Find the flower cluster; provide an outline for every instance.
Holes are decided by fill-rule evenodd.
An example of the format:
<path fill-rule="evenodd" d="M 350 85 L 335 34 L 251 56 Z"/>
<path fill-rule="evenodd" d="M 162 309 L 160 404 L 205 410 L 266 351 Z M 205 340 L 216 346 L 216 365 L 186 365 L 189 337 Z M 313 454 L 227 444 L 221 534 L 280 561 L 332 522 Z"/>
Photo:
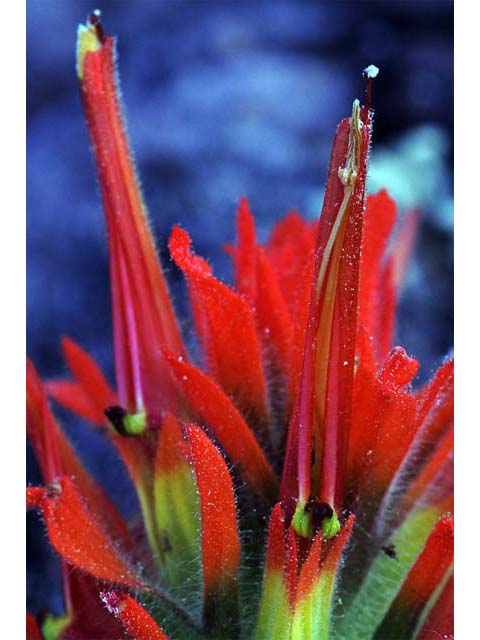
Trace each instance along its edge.
<path fill-rule="evenodd" d="M 72 640 L 207 638 L 273 640 L 388 640 L 453 638 L 453 521 L 452 517 L 453 363 L 447 360 L 424 388 L 411 387 L 419 365 L 400 347 L 392 348 L 395 306 L 416 221 L 415 214 L 408 214 L 392 240 L 397 208 L 386 191 L 366 197 L 365 189 L 372 124 L 371 108 L 354 101 L 351 115 L 340 122 L 333 143 L 321 219 L 311 224 L 292 211 L 276 225 L 266 245 L 257 242 L 254 218 L 245 198 L 238 207 L 236 246 L 227 247 L 234 263 L 235 283 L 233 289 L 217 279 L 208 263 L 194 253 L 187 231 L 175 226 L 169 241 L 170 256 L 186 279 L 199 346 L 196 359 L 186 348 L 154 246 L 123 123 L 115 67 L 115 40 L 104 35 L 97 12 L 78 32 L 77 73 L 97 167 L 108 232 L 113 316 L 116 387 L 112 388 L 92 358 L 69 338 L 62 344 L 71 379 L 42 382 L 30 361 L 27 367 L 27 429 L 46 485 L 27 488 L 27 504 L 42 513 L 50 542 L 61 559 L 66 614 L 38 620 L 27 614 L 27 639 Z M 122 459 L 136 490 L 142 521 L 127 522 L 80 461 L 49 407 L 48 396 L 105 433 Z M 367 83 L 377 71 L 366 69 Z"/>

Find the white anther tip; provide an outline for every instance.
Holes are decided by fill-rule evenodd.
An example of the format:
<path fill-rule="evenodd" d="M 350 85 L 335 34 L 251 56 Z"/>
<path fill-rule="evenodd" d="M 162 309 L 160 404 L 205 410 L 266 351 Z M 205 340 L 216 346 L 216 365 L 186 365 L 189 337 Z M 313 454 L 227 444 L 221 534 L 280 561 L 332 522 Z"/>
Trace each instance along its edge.
<path fill-rule="evenodd" d="M 371 64 L 365 68 L 363 72 L 367 77 L 372 79 L 376 77 L 378 74 L 380 70 L 379 69 L 376 65 Z"/>

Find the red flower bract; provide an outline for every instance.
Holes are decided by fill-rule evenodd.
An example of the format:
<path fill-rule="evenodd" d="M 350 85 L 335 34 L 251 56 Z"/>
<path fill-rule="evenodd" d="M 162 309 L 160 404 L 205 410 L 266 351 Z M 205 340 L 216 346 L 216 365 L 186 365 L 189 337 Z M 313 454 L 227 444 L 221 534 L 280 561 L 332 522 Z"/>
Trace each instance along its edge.
<path fill-rule="evenodd" d="M 367 166 L 373 113 L 354 100 L 351 116 L 340 122 L 333 144 L 324 203 L 319 222 L 311 225 L 292 211 L 275 227 L 266 245 L 257 243 L 254 218 L 245 199 L 238 206 L 238 245 L 227 248 L 235 267 L 235 289 L 217 279 L 208 263 L 194 253 L 187 232 L 175 226 L 169 242 L 171 256 L 186 278 L 202 362 L 195 362 L 185 348 L 150 232 L 123 124 L 114 65 L 114 39 L 104 36 L 97 12 L 79 29 L 77 73 L 97 166 L 108 232 L 113 313 L 116 392 L 90 356 L 68 338 L 62 344 L 73 379 L 49 381 L 46 388 L 54 400 L 103 430 L 121 456 L 137 492 L 144 533 L 121 516 L 83 466 L 51 413 L 43 386 L 30 363 L 27 375 L 27 428 L 46 486 L 27 488 L 27 505 L 42 512 L 50 542 L 61 558 L 64 571 L 65 616 L 47 618 L 40 629 L 33 618 L 26 619 L 31 638 L 114 638 L 122 628 L 129 638 L 147 639 L 172 637 L 274 640 L 401 638 L 452 633 L 452 448 L 453 362 L 447 361 L 423 389 L 411 388 L 419 363 L 392 343 L 395 305 L 417 214 L 408 215 L 395 244 L 389 244 L 397 209 L 386 191 L 366 197 Z"/>

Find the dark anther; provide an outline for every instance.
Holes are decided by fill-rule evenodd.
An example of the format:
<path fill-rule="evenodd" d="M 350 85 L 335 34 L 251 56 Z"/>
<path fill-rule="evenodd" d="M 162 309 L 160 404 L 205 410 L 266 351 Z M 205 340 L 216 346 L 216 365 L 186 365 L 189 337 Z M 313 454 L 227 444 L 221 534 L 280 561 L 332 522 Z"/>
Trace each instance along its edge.
<path fill-rule="evenodd" d="M 98 40 L 102 43 L 104 42 L 105 38 L 102 27 L 101 22 L 101 10 L 95 10 L 89 15 L 88 20 L 89 24 L 94 27 Z"/>
<path fill-rule="evenodd" d="M 393 559 L 398 560 L 398 559 L 394 544 L 388 544 L 390 545 L 386 545 L 382 546 L 382 549 L 387 556 Z"/>
<path fill-rule="evenodd" d="M 165 553 L 172 551 L 173 548 L 170 539 L 168 532 L 164 529 L 163 528 L 160 532 L 160 539 L 162 548 Z"/>
<path fill-rule="evenodd" d="M 124 420 L 127 415 L 127 411 L 123 407 L 119 406 L 110 406 L 105 409 L 104 413 L 110 423 L 120 435 L 126 436 L 129 435 L 125 429 Z"/>
<path fill-rule="evenodd" d="M 311 513 L 312 521 L 312 525 L 315 531 L 318 531 L 321 527 L 323 521 L 327 518 L 331 518 L 333 515 L 333 509 L 329 504 L 312 499 L 310 499 L 305 506 L 305 513 Z"/>

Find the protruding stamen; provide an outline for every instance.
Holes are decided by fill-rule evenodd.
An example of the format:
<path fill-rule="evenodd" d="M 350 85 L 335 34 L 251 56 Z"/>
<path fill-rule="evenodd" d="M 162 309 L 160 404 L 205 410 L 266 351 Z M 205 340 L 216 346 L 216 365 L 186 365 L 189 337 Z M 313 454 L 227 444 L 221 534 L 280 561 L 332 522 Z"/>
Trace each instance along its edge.
<path fill-rule="evenodd" d="M 376 78 L 380 70 L 376 65 L 371 64 L 364 69 L 363 74 L 366 84 L 366 92 L 365 107 L 368 113 L 369 109 L 370 111 L 372 100 L 372 82 L 374 78 Z"/>
<path fill-rule="evenodd" d="M 88 24 L 95 29 L 98 40 L 103 43 L 105 38 L 102 27 L 101 22 L 101 17 L 102 13 L 100 9 L 96 9 L 89 15 L 88 20 Z"/>

